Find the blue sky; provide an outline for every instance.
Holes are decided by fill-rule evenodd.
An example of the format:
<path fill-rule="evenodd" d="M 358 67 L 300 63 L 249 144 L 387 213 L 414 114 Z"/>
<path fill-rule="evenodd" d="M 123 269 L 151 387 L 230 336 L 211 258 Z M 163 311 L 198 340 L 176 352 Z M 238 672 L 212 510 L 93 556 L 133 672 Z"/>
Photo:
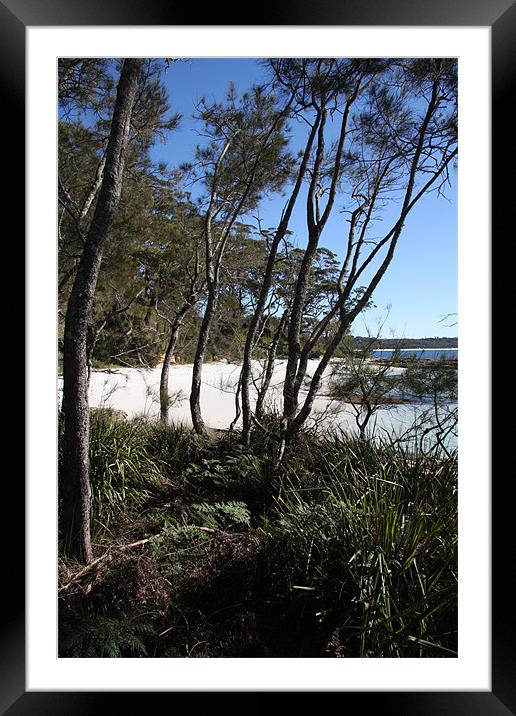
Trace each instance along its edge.
<path fill-rule="evenodd" d="M 382 336 L 395 335 L 401 337 L 457 336 L 456 316 L 440 322 L 443 317 L 457 312 L 457 182 L 456 171 L 452 170 L 446 199 L 430 194 L 418 204 L 408 218 L 393 261 L 372 298 L 378 308 L 369 310 L 356 320 L 352 327 L 352 334 L 363 335 L 367 330 L 376 331 L 379 323 L 384 321 Z M 199 58 L 172 63 L 164 78 L 169 94 L 171 110 L 182 114 L 181 126 L 169 136 L 166 144 L 157 144 L 152 151 L 153 158 L 166 162 L 170 168 L 193 158 L 196 144 L 202 141 L 196 132 L 200 127 L 192 118 L 196 103 L 203 95 L 209 100 L 223 100 L 230 80 L 235 84 L 239 93 L 266 78 L 266 70 L 254 59 L 203 59 Z M 341 256 L 344 236 L 343 219 L 337 203 L 320 243 Z M 260 214 L 264 226 L 277 226 L 285 199 L 278 197 L 261 205 Z M 303 247 L 306 233 L 304 213 L 300 206 L 300 211 L 294 214 L 290 227 L 299 246 Z"/>

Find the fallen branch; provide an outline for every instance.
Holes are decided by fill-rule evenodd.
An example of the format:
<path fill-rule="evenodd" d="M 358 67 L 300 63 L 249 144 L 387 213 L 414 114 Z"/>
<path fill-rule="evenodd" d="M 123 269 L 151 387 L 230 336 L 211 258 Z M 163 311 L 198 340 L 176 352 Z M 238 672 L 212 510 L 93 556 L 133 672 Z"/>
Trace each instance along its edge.
<path fill-rule="evenodd" d="M 220 529 L 206 527 L 193 525 L 191 526 L 194 527 L 199 530 L 202 531 L 212 534 L 220 534 L 233 537 L 237 533 L 230 533 Z"/>
<path fill-rule="evenodd" d="M 94 560 L 83 568 L 77 573 L 64 585 L 58 588 L 58 593 L 61 593 L 65 591 L 71 586 L 76 583 L 84 576 L 92 572 L 102 561 L 111 561 L 115 553 L 122 552 L 129 549 L 145 545 L 157 536 L 154 537 L 142 539 L 135 542 L 124 545 L 112 550 L 108 550 L 106 553 Z M 233 537 L 234 534 L 223 531 L 223 530 L 199 526 L 195 526 L 198 530 L 213 534 L 219 534 Z"/>
<path fill-rule="evenodd" d="M 113 557 L 113 550 L 108 552 L 94 560 L 83 568 L 76 574 L 72 578 L 69 582 L 59 588 L 58 593 L 64 592 L 72 585 L 78 582 L 80 578 L 94 570 L 100 562 L 105 560 L 110 561 Z M 142 546 L 150 541 L 150 538 L 146 538 L 126 545 L 123 545 L 114 551 L 117 552 L 121 552 L 134 547 Z"/>

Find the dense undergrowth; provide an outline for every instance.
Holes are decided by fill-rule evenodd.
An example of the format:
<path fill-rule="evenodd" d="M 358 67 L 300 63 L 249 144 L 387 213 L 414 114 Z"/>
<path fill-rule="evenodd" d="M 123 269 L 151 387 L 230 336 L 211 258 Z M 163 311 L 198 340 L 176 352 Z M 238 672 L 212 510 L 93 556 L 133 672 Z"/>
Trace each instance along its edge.
<path fill-rule="evenodd" d="M 140 420 L 126 421 L 107 411 L 92 411 L 91 438 L 92 525 L 96 561 L 86 569 L 60 558 L 59 619 L 59 656 L 73 657 L 454 657 L 457 650 L 457 456 L 427 454 L 387 443 L 375 444 L 337 434 L 325 438 L 303 435 L 286 458 L 280 471 L 272 471 L 271 446 L 256 436 L 251 450 L 241 447 L 236 433 L 224 433 L 216 440 L 203 440 L 187 429 Z"/>

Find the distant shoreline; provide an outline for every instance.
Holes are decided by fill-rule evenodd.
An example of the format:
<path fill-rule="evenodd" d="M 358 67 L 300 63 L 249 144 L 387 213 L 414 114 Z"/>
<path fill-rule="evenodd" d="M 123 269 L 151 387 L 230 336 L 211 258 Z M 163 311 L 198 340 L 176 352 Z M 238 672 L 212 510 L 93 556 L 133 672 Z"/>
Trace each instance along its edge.
<path fill-rule="evenodd" d="M 359 336 L 355 336 L 352 340 L 354 347 L 359 348 L 366 346 L 372 350 L 397 349 L 405 350 L 409 349 L 420 350 L 449 350 L 458 349 L 458 337 L 410 338 L 378 338 L 372 339 L 371 337 Z"/>

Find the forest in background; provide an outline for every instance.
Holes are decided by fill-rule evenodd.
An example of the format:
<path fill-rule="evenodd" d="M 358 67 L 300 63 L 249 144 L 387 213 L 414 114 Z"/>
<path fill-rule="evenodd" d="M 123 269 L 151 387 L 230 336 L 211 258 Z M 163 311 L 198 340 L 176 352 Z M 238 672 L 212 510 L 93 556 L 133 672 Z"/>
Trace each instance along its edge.
<path fill-rule="evenodd" d="M 373 304 L 374 291 L 389 268 L 409 213 L 428 192 L 444 193 L 457 155 L 457 62 L 446 59 L 268 59 L 269 82 L 239 95 L 231 84 L 225 98 L 197 103 L 200 143 L 190 161 L 173 168 L 150 160 L 155 141 L 172 141 L 180 117 L 170 109 L 162 78 L 173 60 L 105 60 L 81 58 L 59 61 L 58 347 L 63 370 L 63 400 L 59 417 L 60 555 L 60 643 L 63 656 L 448 656 L 456 654 L 456 454 L 444 445 L 440 408 L 453 394 L 456 368 L 433 365 L 410 372 L 412 391 L 433 401 L 435 423 L 422 429 L 436 438 L 430 450 L 416 433 L 409 448 L 394 440 L 370 441 L 360 420 L 372 415 L 393 387 L 385 367 L 371 371 L 360 337 L 351 338 L 353 321 Z M 87 393 L 92 368 L 111 365 L 161 367 L 160 422 L 125 421 L 111 411 L 91 411 Z M 336 359 L 349 361 L 341 396 L 359 403 L 359 435 L 313 436 L 305 429 L 326 368 Z M 237 394 L 238 429 L 214 438 L 203 418 L 200 401 L 203 363 L 224 358 L 242 365 Z M 190 403 L 193 432 L 169 424 L 170 366 L 173 359 L 192 364 Z M 279 414 L 266 409 L 272 373 L 279 357 L 287 362 Z M 342 254 L 338 255 L 323 245 L 329 216 L 342 213 Z M 274 195 L 285 201 L 275 226 L 262 226 L 259 205 Z M 302 238 L 289 229 L 292 212 L 302 204 L 307 225 Z M 305 127 L 305 146 L 293 152 L 289 139 L 293 121 Z M 371 336 L 365 347 L 391 347 L 379 336 Z M 319 364 L 311 375 L 306 368 L 312 358 Z M 449 339 L 433 338 L 435 348 Z"/>

